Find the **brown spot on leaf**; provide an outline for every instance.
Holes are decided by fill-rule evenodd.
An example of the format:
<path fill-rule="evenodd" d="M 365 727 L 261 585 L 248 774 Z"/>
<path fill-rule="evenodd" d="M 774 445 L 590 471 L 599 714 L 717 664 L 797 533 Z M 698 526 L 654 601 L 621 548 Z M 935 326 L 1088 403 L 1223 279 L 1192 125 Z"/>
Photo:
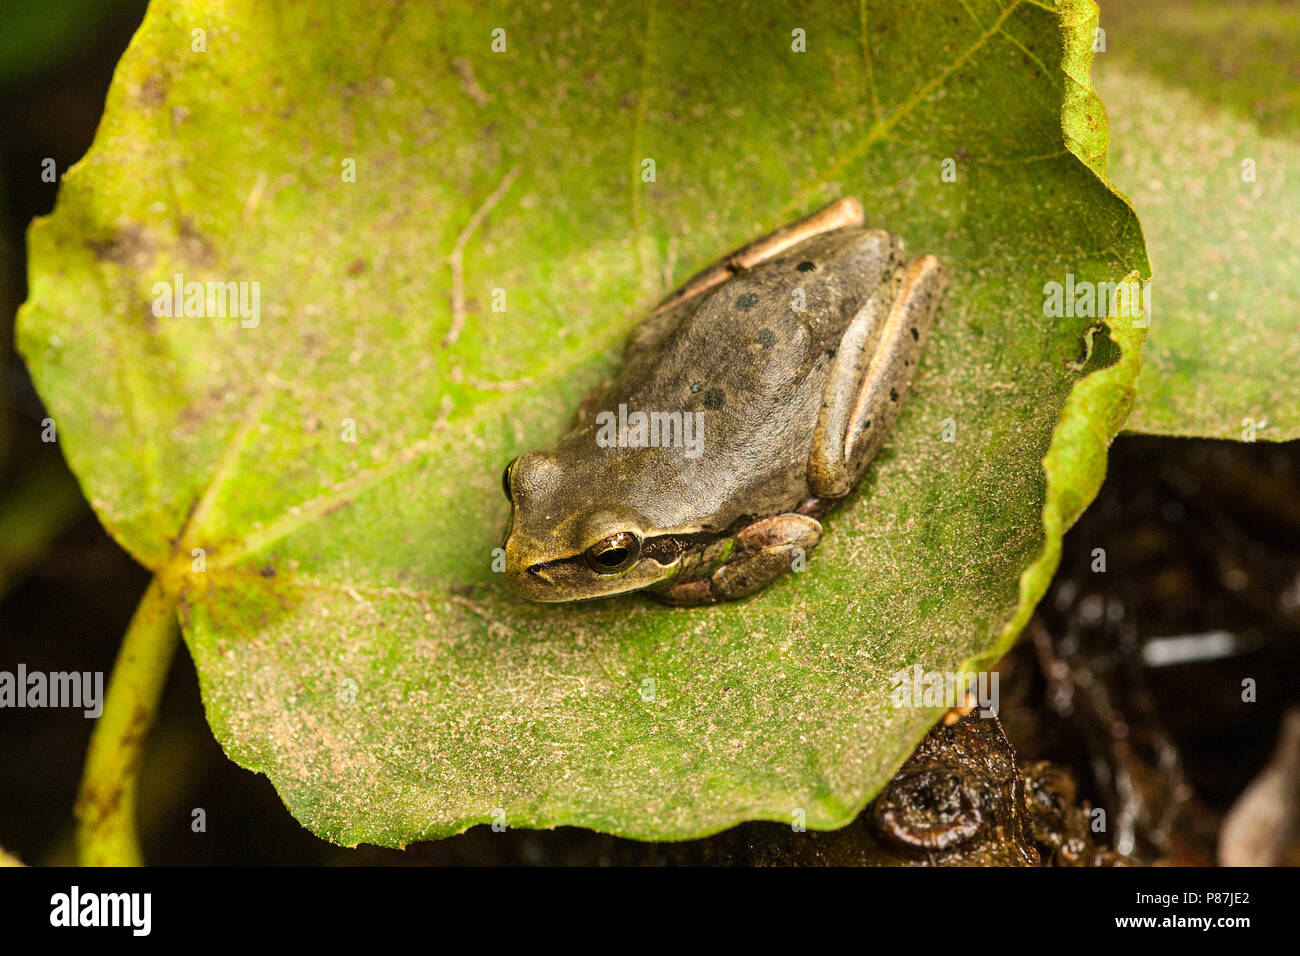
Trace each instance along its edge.
<path fill-rule="evenodd" d="M 210 240 L 202 234 L 188 217 L 183 217 L 181 223 L 180 234 L 185 255 L 196 265 L 210 269 L 215 263 L 217 259 L 216 249 Z"/>
<path fill-rule="evenodd" d="M 322 517 L 330 515 L 352 504 L 352 499 L 348 498 L 334 504 L 329 507 L 322 513 Z"/>
<path fill-rule="evenodd" d="M 469 60 L 462 58 L 452 59 L 452 67 L 461 81 L 462 90 L 469 99 L 479 108 L 487 106 L 490 98 L 477 82 L 472 65 Z"/>
<path fill-rule="evenodd" d="M 124 268 L 140 270 L 145 269 L 151 264 L 155 253 L 155 245 L 140 224 L 131 223 L 123 228 L 115 235 L 107 239 L 100 240 L 88 239 L 88 245 L 101 262 L 111 262 Z"/>
<path fill-rule="evenodd" d="M 136 93 L 136 101 L 141 107 L 155 108 L 160 106 L 165 102 L 167 93 L 167 84 L 161 75 L 155 74 L 147 78 L 140 86 Z"/>

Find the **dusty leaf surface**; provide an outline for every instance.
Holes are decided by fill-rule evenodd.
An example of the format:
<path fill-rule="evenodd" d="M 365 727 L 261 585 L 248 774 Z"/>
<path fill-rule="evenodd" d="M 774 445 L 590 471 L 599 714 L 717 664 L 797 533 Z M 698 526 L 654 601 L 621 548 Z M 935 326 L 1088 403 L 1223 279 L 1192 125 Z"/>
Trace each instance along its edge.
<path fill-rule="evenodd" d="M 587 5 L 156 2 L 118 70 L 94 148 L 65 179 L 57 211 L 31 231 L 32 295 L 21 317 L 20 343 L 88 498 L 117 541 L 172 582 L 212 728 L 233 760 L 268 775 L 297 819 L 329 840 L 400 845 L 498 818 L 515 827 L 575 824 L 647 839 L 686 838 L 755 818 L 844 825 L 893 773 L 942 708 L 895 708 L 892 675 L 906 669 L 950 670 L 1004 650 L 1051 577 L 1063 530 L 1097 491 L 1108 445 L 1131 405 L 1142 331 L 1118 325 L 1081 371 L 1090 318 L 1046 319 L 1043 284 L 1057 280 L 1115 281 L 1147 267 L 1135 214 L 1105 183 L 1106 117 L 1088 84 L 1092 5 L 1001 2 L 771 5 L 598 9 Z M 946 261 L 953 282 L 915 386 L 890 442 L 803 572 L 737 605 L 675 611 L 636 597 L 569 607 L 527 605 L 490 568 L 507 513 L 499 472 L 516 453 L 554 440 L 589 387 L 617 367 L 625 333 L 661 293 L 719 254 L 844 193 L 860 195 L 871 219 Z M 260 282 L 260 319 L 154 316 L 156 282 Z M 506 312 L 492 311 L 493 289 L 506 290 Z"/>

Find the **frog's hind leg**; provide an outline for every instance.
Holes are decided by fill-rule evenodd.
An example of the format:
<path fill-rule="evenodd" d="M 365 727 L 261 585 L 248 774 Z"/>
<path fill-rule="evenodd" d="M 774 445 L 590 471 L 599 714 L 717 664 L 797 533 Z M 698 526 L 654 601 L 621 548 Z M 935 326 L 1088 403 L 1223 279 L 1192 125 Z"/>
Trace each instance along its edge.
<path fill-rule="evenodd" d="M 842 228 L 863 226 L 865 215 L 860 201 L 854 197 L 842 197 L 805 218 L 776 230 L 724 256 L 697 273 L 662 300 L 656 308 L 634 329 L 629 338 L 626 355 L 629 360 L 657 351 L 657 347 L 682 317 L 695 307 L 698 297 L 735 275 L 750 269 L 815 236 Z"/>
<path fill-rule="evenodd" d="M 897 271 L 892 298 L 874 297 L 859 311 L 846 330 L 836 354 L 809 461 L 809 483 L 815 497 L 837 500 L 850 492 L 880 448 L 900 410 L 902 399 L 911 383 L 946 280 L 940 262 L 933 256 L 918 256 Z"/>
<path fill-rule="evenodd" d="M 724 562 L 707 578 L 675 585 L 661 592 L 648 592 L 655 598 L 665 603 L 681 606 L 691 606 L 738 599 L 755 593 L 795 567 L 821 540 L 823 526 L 816 520 L 803 514 L 789 513 L 758 520 L 742 529 L 736 536 L 733 549 Z"/>

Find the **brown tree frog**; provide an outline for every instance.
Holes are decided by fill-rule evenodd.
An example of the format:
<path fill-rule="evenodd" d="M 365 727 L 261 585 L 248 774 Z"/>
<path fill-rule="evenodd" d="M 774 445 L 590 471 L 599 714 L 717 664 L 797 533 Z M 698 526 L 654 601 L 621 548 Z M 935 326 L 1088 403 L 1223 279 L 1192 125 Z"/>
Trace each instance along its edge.
<path fill-rule="evenodd" d="M 642 589 L 668 604 L 695 605 L 745 597 L 767 586 L 819 543 L 823 530 L 819 519 L 850 493 L 883 443 L 912 380 L 944 286 L 943 269 L 934 255 L 904 260 L 902 241 L 885 229 L 865 228 L 862 205 L 848 196 L 718 260 L 669 295 L 631 333 L 621 376 L 600 386 L 580 408 L 575 425 L 549 450 L 526 452 L 507 465 L 502 482 L 512 506 L 504 550 L 506 577 L 516 592 L 535 601 L 554 602 L 599 598 Z"/>

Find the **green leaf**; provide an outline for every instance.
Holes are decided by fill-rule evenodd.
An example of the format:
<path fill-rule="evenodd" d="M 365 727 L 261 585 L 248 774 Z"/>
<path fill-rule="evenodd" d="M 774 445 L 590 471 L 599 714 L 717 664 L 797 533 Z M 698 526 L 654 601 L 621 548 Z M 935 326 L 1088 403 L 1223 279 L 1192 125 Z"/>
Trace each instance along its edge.
<path fill-rule="evenodd" d="M 108 530 L 176 593 L 212 728 L 233 760 L 268 775 L 297 819 L 330 840 L 400 845 L 502 817 L 509 826 L 576 824 L 640 838 L 691 838 L 755 817 L 843 826 L 891 775 L 942 709 L 893 707 L 891 674 L 914 666 L 944 671 L 1003 652 L 1048 584 L 1064 530 L 1097 491 L 1108 445 L 1130 408 L 1143 330 L 1118 321 L 1080 373 L 1091 318 L 1045 319 L 1044 283 L 1113 280 L 1148 270 L 1135 214 L 1104 180 L 1105 115 L 1087 83 L 1094 7 L 982 2 L 692 7 L 503 6 L 243 3 L 156 2 L 118 70 L 95 147 L 65 181 L 56 213 L 31 231 L 32 296 L 21 318 L 21 344 L 78 477 Z M 946 261 L 952 287 L 902 419 L 856 495 L 834 515 L 808 569 L 739 604 L 678 611 L 635 597 L 577 606 L 534 606 L 514 597 L 490 568 L 507 513 L 498 476 L 511 456 L 556 438 L 582 394 L 618 365 L 623 336 L 661 293 L 723 252 L 844 193 L 862 196 L 870 218 Z M 189 280 L 260 281 L 261 320 L 153 317 L 154 286 L 178 272 Z M 491 311 L 493 289 L 507 290 L 507 312 Z M 195 28 L 206 29 L 206 53 L 190 51 Z M 807 53 L 792 52 L 792 30 L 805 30 Z M 943 159 L 956 159 L 957 182 L 943 181 Z M 506 51 L 492 52 L 493 29 L 505 30 Z M 644 158 L 655 160 L 655 182 L 641 181 Z"/>
<path fill-rule="evenodd" d="M 1097 58 L 1097 84 L 1109 107 L 1117 145 L 1112 157 L 1113 178 L 1139 208 L 1154 264 L 1152 320 L 1136 408 L 1126 428 L 1153 434 L 1270 440 L 1300 439 L 1300 338 L 1295 333 L 1300 307 L 1300 243 L 1295 242 L 1295 225 L 1300 219 L 1300 90 L 1293 71 L 1300 60 L 1300 9 L 1276 2 L 1241 4 L 1158 0 L 1105 8 L 1108 51 Z"/>

